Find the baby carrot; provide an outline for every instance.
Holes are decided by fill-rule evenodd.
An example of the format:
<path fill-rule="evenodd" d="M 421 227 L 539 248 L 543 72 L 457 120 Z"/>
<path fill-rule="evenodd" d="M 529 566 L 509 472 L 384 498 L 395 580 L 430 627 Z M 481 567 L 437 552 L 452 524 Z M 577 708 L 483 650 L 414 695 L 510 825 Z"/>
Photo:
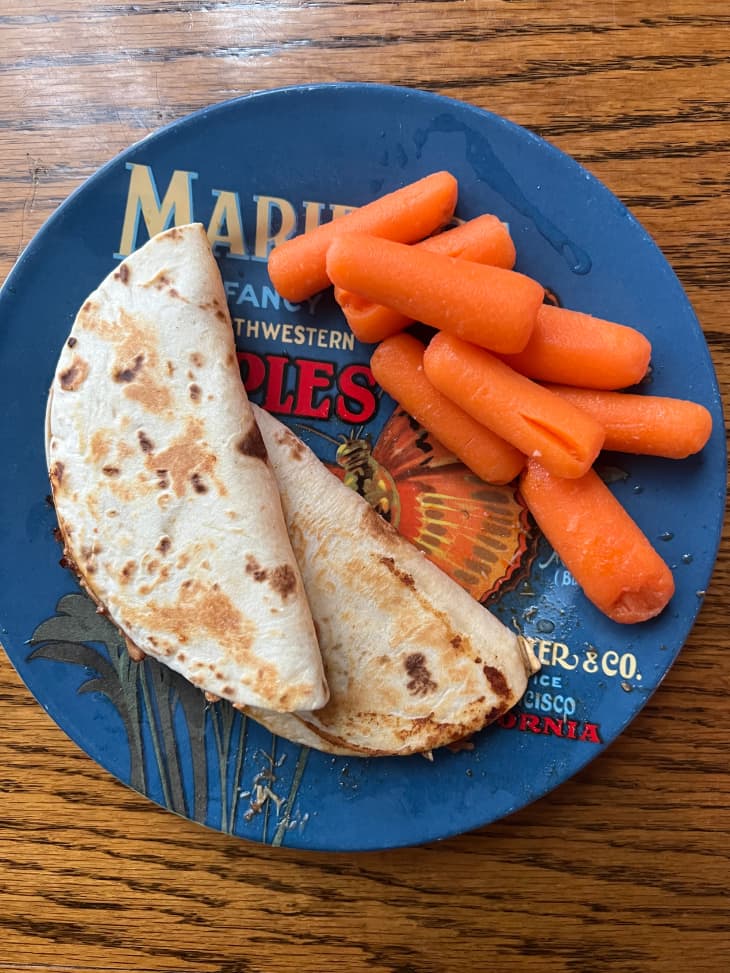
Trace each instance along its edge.
<path fill-rule="evenodd" d="M 682 459 L 703 449 L 712 431 L 712 416 L 701 404 L 673 398 L 551 385 L 547 385 L 552 391 L 590 415 L 603 426 L 606 434 L 603 448 L 624 452 Z"/>
<path fill-rule="evenodd" d="M 431 385 L 423 370 L 424 346 L 413 336 L 401 333 L 388 338 L 378 345 L 371 359 L 371 370 L 378 384 L 427 430 L 476 474 L 488 483 L 503 484 L 510 482 L 521 471 L 525 461 L 524 455 L 471 417 Z"/>
<path fill-rule="evenodd" d="M 596 318 L 583 313 L 543 304 L 539 311 L 535 327 L 525 348 L 520 353 L 504 358 L 511 367 L 532 379 L 602 389 L 619 389 L 638 383 L 646 373 L 651 355 L 651 344 L 637 329 Z"/>
<path fill-rule="evenodd" d="M 274 248 L 269 257 L 268 269 L 271 280 L 278 292 L 286 299 L 296 302 L 302 301 L 330 284 L 326 270 L 326 254 L 331 241 L 341 233 L 360 232 L 408 243 L 419 240 L 446 224 L 452 216 L 457 200 L 457 182 L 450 173 L 444 171 L 434 173 L 361 207 L 347 215 L 318 227 L 314 230 L 297 236 Z"/>
<path fill-rule="evenodd" d="M 460 225 L 427 238 L 416 245 L 420 249 L 512 270 L 516 257 L 515 248 L 508 229 L 496 216 L 485 214 Z M 335 287 L 334 295 L 356 337 L 363 342 L 374 343 L 405 329 L 413 319 L 392 309 L 376 303 L 343 288 Z"/>
<path fill-rule="evenodd" d="M 592 603 L 614 621 L 629 624 L 644 621 L 657 615 L 664 609 L 674 593 L 672 573 L 637 525 L 597 474 L 591 469 L 580 478 L 568 480 L 555 477 L 536 461 L 530 461 L 521 479 L 522 496 L 541 530 Z"/>
<path fill-rule="evenodd" d="M 440 391 L 474 418 L 530 457 L 538 458 L 553 475 L 572 478 L 581 476 L 589 469 L 599 452 L 604 440 L 604 430 L 594 419 L 565 400 L 516 372 L 489 352 L 442 332 L 433 338 L 424 355 L 424 367 L 427 378 Z"/>
<path fill-rule="evenodd" d="M 346 233 L 334 238 L 327 255 L 327 271 L 334 285 L 350 290 L 363 297 L 387 306 L 410 318 L 455 334 L 462 338 L 503 353 L 518 352 L 526 345 L 545 292 L 540 285 L 522 274 L 360 234 Z"/>

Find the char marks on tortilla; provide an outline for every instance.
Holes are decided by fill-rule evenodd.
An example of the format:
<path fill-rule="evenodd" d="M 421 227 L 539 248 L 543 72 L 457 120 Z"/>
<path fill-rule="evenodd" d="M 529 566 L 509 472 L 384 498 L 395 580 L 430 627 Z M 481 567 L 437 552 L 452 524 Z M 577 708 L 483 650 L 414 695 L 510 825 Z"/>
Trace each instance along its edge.
<path fill-rule="evenodd" d="M 287 534 L 276 483 L 240 377 L 222 282 L 203 227 L 194 223 L 159 234 L 115 269 L 84 303 L 62 350 L 49 399 L 47 422 L 47 454 L 52 489 L 68 560 L 74 564 L 84 585 L 138 650 L 167 663 L 195 684 L 238 705 L 254 705 L 281 712 L 321 707 L 328 695 L 315 632 L 298 566 Z M 257 573 L 246 570 L 249 560 L 257 562 Z"/>
<path fill-rule="evenodd" d="M 329 752 L 366 755 L 405 754 L 430 750 L 462 740 L 495 720 L 518 701 L 538 663 L 525 643 L 435 566 L 377 514 L 365 500 L 330 473 L 305 444 L 267 412 L 253 407 L 277 479 L 292 544 L 301 570 L 318 634 L 331 694 L 329 703 L 318 711 L 274 717 L 262 710 L 249 709 L 252 715 L 279 734 Z"/>

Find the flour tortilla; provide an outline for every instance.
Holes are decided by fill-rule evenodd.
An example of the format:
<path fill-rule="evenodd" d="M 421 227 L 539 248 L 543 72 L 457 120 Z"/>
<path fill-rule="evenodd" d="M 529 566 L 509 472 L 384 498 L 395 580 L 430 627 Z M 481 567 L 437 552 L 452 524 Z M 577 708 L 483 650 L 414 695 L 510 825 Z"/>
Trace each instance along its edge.
<path fill-rule="evenodd" d="M 512 707 L 524 693 L 529 675 L 540 668 L 528 645 L 422 555 L 377 514 L 364 499 L 330 473 L 305 444 L 270 414 L 253 407 L 277 479 L 289 533 L 300 567 L 316 626 L 331 694 L 330 702 L 317 712 L 272 717 L 263 710 L 248 709 L 251 715 L 278 734 L 328 752 L 367 755 L 402 755 L 429 750 L 461 740 L 479 730 Z"/>
<path fill-rule="evenodd" d="M 202 225 L 195 224 L 164 231 L 119 265 L 83 304 L 61 354 L 52 387 L 47 416 L 47 451 L 53 495 L 66 551 L 83 584 L 135 647 L 173 668 L 197 686 L 236 705 L 254 705 L 281 712 L 321 707 L 328 697 L 319 648 L 300 573 L 286 532 L 277 486 L 240 377 L 232 329 L 221 278 Z"/>

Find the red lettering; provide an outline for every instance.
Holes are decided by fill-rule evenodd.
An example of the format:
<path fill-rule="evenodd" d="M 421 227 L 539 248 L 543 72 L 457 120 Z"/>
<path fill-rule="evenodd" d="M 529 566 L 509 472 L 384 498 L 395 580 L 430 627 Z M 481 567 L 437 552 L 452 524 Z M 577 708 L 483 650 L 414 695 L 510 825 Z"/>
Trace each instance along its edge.
<path fill-rule="evenodd" d="M 534 733 L 540 733 L 540 718 L 533 714 L 520 713 L 519 720 L 519 730 L 524 731 L 528 730 Z"/>
<path fill-rule="evenodd" d="M 513 711 L 511 711 L 504 714 L 498 718 L 497 723 L 504 728 L 511 729 L 515 727 L 517 723 L 517 717 Z"/>
<path fill-rule="evenodd" d="M 344 421 L 354 424 L 367 422 L 376 414 L 377 402 L 374 391 L 376 383 L 368 366 L 352 364 L 345 367 L 339 376 L 338 385 L 341 394 L 337 396 L 335 409 L 337 417 Z"/>
<path fill-rule="evenodd" d="M 546 735 L 552 734 L 553 736 L 563 737 L 563 723 L 550 717 L 547 716 L 543 718 L 543 724 L 542 733 Z"/>
<path fill-rule="evenodd" d="M 329 362 L 319 362 L 306 359 L 296 359 L 295 364 L 298 369 L 298 382 L 295 411 L 296 416 L 325 419 L 330 415 L 332 400 L 326 397 L 315 406 L 314 401 L 315 389 L 329 389 L 333 386 L 334 365 Z"/>
<path fill-rule="evenodd" d="M 283 356 L 268 355 L 267 359 L 269 368 L 265 399 L 263 403 L 263 408 L 271 413 L 288 415 L 292 412 L 294 397 L 291 393 L 284 395 L 286 370 L 290 360 Z"/>
<path fill-rule="evenodd" d="M 569 739 L 577 739 L 577 731 L 579 723 L 575 721 L 567 721 L 566 724 L 568 733 L 566 734 Z"/>
<path fill-rule="evenodd" d="M 579 738 L 582 741 L 596 743 L 602 743 L 601 739 L 599 735 L 599 727 L 597 724 L 586 722 L 584 729 Z"/>
<path fill-rule="evenodd" d="M 237 355 L 239 363 L 242 369 L 242 378 L 246 389 L 249 394 L 258 390 L 263 384 L 266 374 L 266 366 L 260 357 L 251 353 L 238 351 Z"/>

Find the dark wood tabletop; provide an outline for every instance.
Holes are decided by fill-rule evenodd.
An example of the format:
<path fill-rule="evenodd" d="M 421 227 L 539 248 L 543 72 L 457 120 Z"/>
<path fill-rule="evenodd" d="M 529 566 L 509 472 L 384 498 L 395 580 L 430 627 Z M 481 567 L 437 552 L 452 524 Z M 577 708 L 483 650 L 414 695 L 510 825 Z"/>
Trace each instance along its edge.
<path fill-rule="evenodd" d="M 484 970 L 614 971 L 723 971 L 730 968 L 730 643 L 726 615 L 730 592 L 730 558 L 726 535 L 696 627 L 659 690 L 616 742 L 588 767 L 539 802 L 477 832 L 419 848 L 363 854 L 324 854 L 263 847 L 208 830 L 161 810 L 117 781 L 77 748 L 34 701 L 3 654 L 0 660 L 0 969 L 11 971 L 162 971 L 212 973 L 337 970 L 394 973 Z M 631 208 L 671 261 L 702 323 L 722 388 L 730 389 L 730 244 L 730 8 L 718 0 L 562 0 L 412 0 L 259 0 L 0 0 L 0 281 L 53 210 L 104 162 L 138 139 L 195 109 L 259 89 L 306 82 L 380 81 L 442 93 L 497 112 L 545 137 L 581 162 Z"/>

